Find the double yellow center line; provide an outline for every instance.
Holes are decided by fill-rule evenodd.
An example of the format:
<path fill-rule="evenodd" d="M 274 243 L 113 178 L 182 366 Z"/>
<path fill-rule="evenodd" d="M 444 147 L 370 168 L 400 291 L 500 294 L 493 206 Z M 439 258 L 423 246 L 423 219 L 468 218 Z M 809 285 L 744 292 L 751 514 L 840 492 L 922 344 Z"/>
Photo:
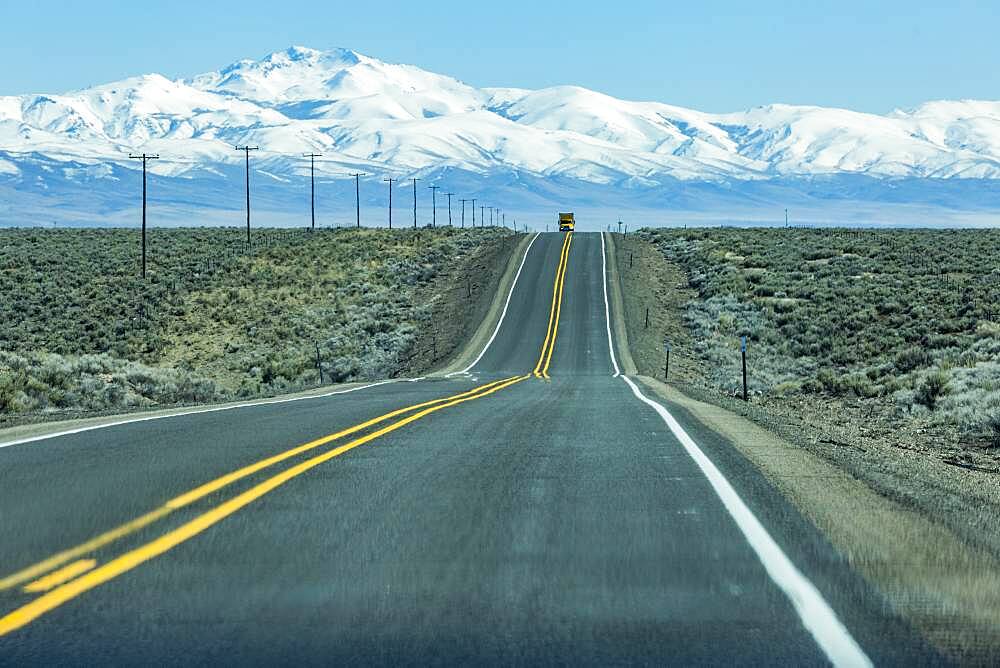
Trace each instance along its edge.
<path fill-rule="evenodd" d="M 172 530 L 95 568 L 96 560 L 81 560 L 24 587 L 26 592 L 48 591 L 29 603 L 0 618 L 0 637 L 15 631 L 66 602 L 162 554 L 197 535 L 292 479 L 338 456 L 440 410 L 487 396 L 528 379 L 528 374 L 493 382 L 459 394 L 402 408 L 302 445 L 220 477 L 169 501 L 154 511 L 1 580 L 0 588 L 8 588 L 35 578 L 138 530 L 237 481 L 278 463 L 401 415 L 407 416 L 337 447 L 314 456 L 288 468 Z"/>
<path fill-rule="evenodd" d="M 0 579 L 0 591 L 22 585 L 25 593 L 40 594 L 37 598 L 0 618 L 0 637 L 23 627 L 39 617 L 86 592 L 163 554 L 178 545 L 192 538 L 292 479 L 338 456 L 440 410 L 487 396 L 530 378 L 531 374 L 511 377 L 486 384 L 462 393 L 401 408 L 287 450 L 216 478 L 168 501 L 154 510 L 6 577 Z M 399 419 L 332 449 L 321 452 L 278 473 L 152 540 L 126 552 L 101 565 L 91 554 L 227 487 L 273 466 L 317 449 L 332 442 L 373 428 L 395 418 Z M 533 376 L 547 379 L 558 330 L 564 284 L 572 233 L 565 235 L 555 278 L 547 332 Z"/>
<path fill-rule="evenodd" d="M 549 378 L 548 371 L 555 345 L 558 329 L 565 276 L 573 233 L 569 232 L 565 236 L 554 283 L 552 300 L 547 331 L 538 361 L 533 371 L 533 375 L 537 378 Z"/>

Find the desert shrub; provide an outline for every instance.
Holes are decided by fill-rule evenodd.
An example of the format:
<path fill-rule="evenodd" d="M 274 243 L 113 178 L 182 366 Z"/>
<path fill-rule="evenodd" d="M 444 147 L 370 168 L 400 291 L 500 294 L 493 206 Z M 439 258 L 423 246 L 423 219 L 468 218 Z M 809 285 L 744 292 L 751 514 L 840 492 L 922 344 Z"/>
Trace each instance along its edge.
<path fill-rule="evenodd" d="M 930 364 L 931 358 L 927 350 L 921 347 L 908 347 L 897 354 L 894 360 L 894 366 L 897 372 L 903 374 L 908 373 L 916 369 L 923 368 Z"/>
<path fill-rule="evenodd" d="M 967 426 L 968 431 L 981 437 L 988 443 L 990 447 L 1000 447 L 1000 408 L 997 408 L 988 413 L 981 414 L 971 421 Z"/>
<path fill-rule="evenodd" d="M 708 383 L 726 390 L 733 385 L 732 339 L 742 332 L 750 333 L 755 353 L 765 353 L 769 360 L 759 361 L 760 390 L 786 393 L 822 393 L 867 399 L 892 398 L 901 413 L 952 425 L 980 425 L 978 415 L 991 415 L 990 399 L 1000 386 L 1000 296 L 1000 230 L 896 230 L 691 228 L 642 230 L 635 236 L 655 245 L 667 259 L 682 268 L 698 297 L 685 306 L 685 320 Z M 968 427 L 978 433 L 989 433 L 989 425 Z"/>
<path fill-rule="evenodd" d="M 324 366 L 336 382 L 393 375 L 416 343 L 415 329 L 428 326 L 425 300 L 444 270 L 490 244 L 498 244 L 505 232 L 495 229 L 442 228 L 417 230 L 327 229 L 308 234 L 300 230 L 255 230 L 253 253 L 247 253 L 239 234 L 220 228 L 160 229 L 149 232 L 149 273 L 146 282 L 137 276 L 138 233 L 133 230 L 0 229 L 0 338 L 0 412 L 39 410 L 83 404 L 96 408 L 134 404 L 196 401 L 221 395 L 251 396 L 319 381 L 315 363 L 317 343 Z M 21 381 L 11 377 L 19 363 L 31 367 Z"/>
<path fill-rule="evenodd" d="M 943 371 L 935 371 L 926 375 L 919 383 L 916 388 L 915 401 L 924 406 L 930 411 L 934 410 L 940 397 L 947 393 L 949 389 L 949 376 Z"/>

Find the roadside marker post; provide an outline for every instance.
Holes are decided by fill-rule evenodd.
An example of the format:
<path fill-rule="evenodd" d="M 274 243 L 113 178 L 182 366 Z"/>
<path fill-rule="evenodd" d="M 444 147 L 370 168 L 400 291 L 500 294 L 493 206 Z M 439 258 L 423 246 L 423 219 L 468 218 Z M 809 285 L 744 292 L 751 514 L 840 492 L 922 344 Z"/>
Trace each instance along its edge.
<path fill-rule="evenodd" d="M 747 338 L 744 334 L 741 338 L 742 375 L 743 387 L 743 391 L 742 396 L 744 402 L 748 401 L 747 376 L 746 354 L 747 348 Z"/>
<path fill-rule="evenodd" d="M 671 346 L 669 342 L 665 342 L 665 364 L 664 381 L 667 382 L 669 377 L 670 354 L 671 350 Z"/>
<path fill-rule="evenodd" d="M 644 328 L 648 329 L 649 325 L 649 309 L 647 306 L 645 309 L 645 321 Z"/>

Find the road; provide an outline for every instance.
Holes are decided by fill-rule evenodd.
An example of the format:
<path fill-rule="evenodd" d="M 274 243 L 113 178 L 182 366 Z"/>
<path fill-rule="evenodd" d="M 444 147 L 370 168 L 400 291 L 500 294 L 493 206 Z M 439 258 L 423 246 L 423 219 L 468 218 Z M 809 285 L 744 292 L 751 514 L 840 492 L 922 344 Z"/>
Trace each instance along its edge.
<path fill-rule="evenodd" d="M 619 376 L 612 352 L 601 234 L 540 234 L 530 245 L 495 337 L 472 369 L 451 377 L 389 383 L 319 398 L 136 422 L 0 448 L 0 664 L 481 664 L 916 664 L 940 660 L 803 517 L 728 444 L 673 406 L 651 402 L 636 381 Z"/>

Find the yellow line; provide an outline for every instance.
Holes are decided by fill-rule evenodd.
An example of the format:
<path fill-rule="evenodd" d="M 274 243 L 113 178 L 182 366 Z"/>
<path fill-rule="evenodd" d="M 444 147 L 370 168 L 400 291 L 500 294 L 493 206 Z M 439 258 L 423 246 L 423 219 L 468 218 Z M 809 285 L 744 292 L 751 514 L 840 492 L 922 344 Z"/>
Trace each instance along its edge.
<path fill-rule="evenodd" d="M 558 332 L 559 322 L 561 311 L 561 305 L 566 274 L 568 266 L 569 253 L 572 240 L 572 231 L 567 236 L 566 244 L 565 259 L 563 263 L 562 274 L 559 281 L 559 294 L 555 316 L 555 321 L 553 327 L 552 337 L 546 359 L 542 374 L 545 378 L 549 378 L 548 371 L 555 346 Z"/>
<path fill-rule="evenodd" d="M 47 591 L 72 579 L 96 567 L 97 561 L 93 559 L 85 559 L 76 561 L 46 576 L 28 584 L 24 587 L 24 591 L 30 593 L 42 592 Z"/>
<path fill-rule="evenodd" d="M 169 514 L 171 509 L 163 506 L 138 518 L 125 523 L 109 531 L 99 535 L 73 548 L 56 554 L 40 562 L 0 580 L 0 591 L 13 587 L 42 575 L 76 558 L 84 555 L 117 540 L 122 537 L 137 531 Z"/>
<path fill-rule="evenodd" d="M 507 380 L 475 395 L 457 399 L 425 409 L 359 438 L 286 469 L 246 491 L 153 540 L 114 559 L 98 568 L 52 590 L 0 619 L 0 637 L 15 631 L 68 601 L 162 554 L 197 535 L 288 481 L 331 459 L 439 410 L 486 396 L 527 379 L 529 374 Z"/>
<path fill-rule="evenodd" d="M 570 234 L 566 234 L 561 252 L 553 287 L 553 294 L 546 336 L 541 350 L 539 359 L 533 371 L 534 376 L 538 378 L 542 377 L 541 370 L 552 335 L 553 327 L 557 306 L 558 290 L 567 254 L 568 245 L 569 245 Z"/>
<path fill-rule="evenodd" d="M 540 370 L 551 334 L 551 328 L 555 310 L 555 302 L 557 294 L 558 281 L 561 270 L 563 254 L 565 250 L 566 239 L 562 247 L 553 286 L 553 291 L 550 308 L 550 316 L 547 323 L 547 329 L 545 338 L 540 353 L 539 359 L 533 371 L 534 376 L 540 378 Z"/>
<path fill-rule="evenodd" d="M 163 506 L 101 534 L 81 544 L 51 556 L 40 562 L 15 573 L 0 580 L 0 592 L 37 577 L 72 560 L 76 559 L 137 531 L 168 515 L 174 511 L 190 504 L 237 481 L 283 461 L 402 414 L 476 393 L 505 381 L 499 380 L 462 393 L 398 409 L 343 430 L 312 441 L 249 465 L 210 481 L 188 492 L 166 502 Z"/>

